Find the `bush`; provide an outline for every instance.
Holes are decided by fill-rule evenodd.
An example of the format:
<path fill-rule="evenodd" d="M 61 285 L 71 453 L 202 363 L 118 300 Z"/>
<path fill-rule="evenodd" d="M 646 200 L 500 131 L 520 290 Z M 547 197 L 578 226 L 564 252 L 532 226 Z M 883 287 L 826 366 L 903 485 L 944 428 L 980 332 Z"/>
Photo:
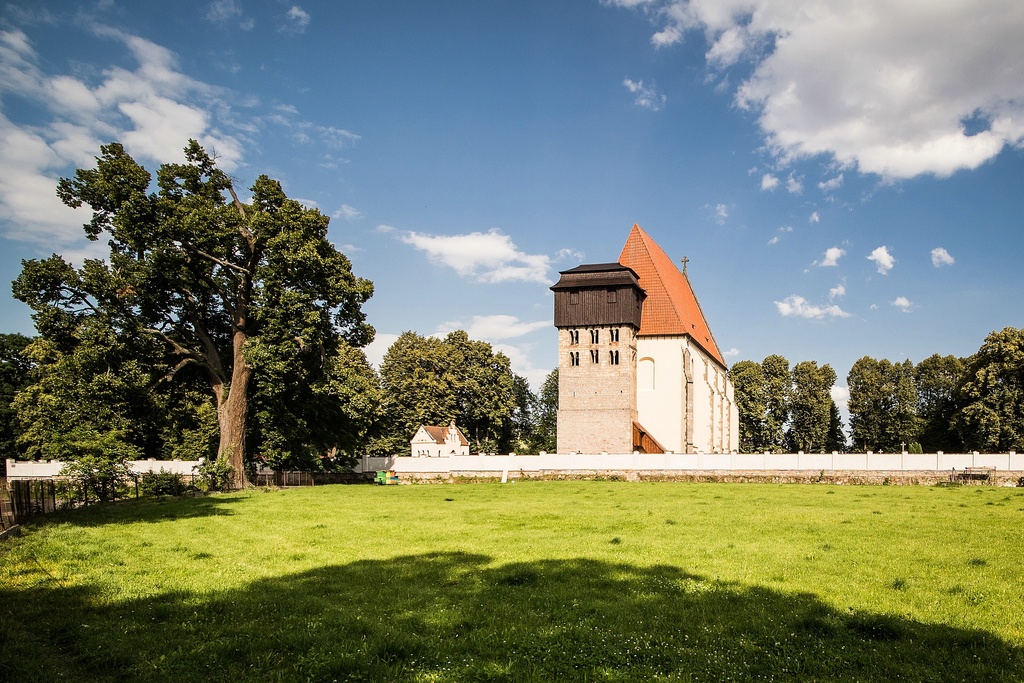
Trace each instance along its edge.
<path fill-rule="evenodd" d="M 204 461 L 196 468 L 196 472 L 199 477 L 198 487 L 204 491 L 223 491 L 227 489 L 231 482 L 231 476 L 233 469 L 228 463 L 215 459 L 211 460 L 209 459 Z"/>
<path fill-rule="evenodd" d="M 90 495 L 102 501 L 114 500 L 117 496 L 118 490 L 127 485 L 135 476 L 125 458 L 114 455 L 108 457 L 92 455 L 85 455 L 74 461 L 65 464 L 60 474 L 85 491 L 86 496 Z"/>
<path fill-rule="evenodd" d="M 146 472 L 142 474 L 140 483 L 143 493 L 150 495 L 159 495 L 182 496 L 187 488 L 181 473 L 169 472 L 162 469 L 157 472 Z"/>
<path fill-rule="evenodd" d="M 908 451 L 911 454 L 922 454 L 923 452 L 922 445 L 916 441 L 909 444 Z"/>

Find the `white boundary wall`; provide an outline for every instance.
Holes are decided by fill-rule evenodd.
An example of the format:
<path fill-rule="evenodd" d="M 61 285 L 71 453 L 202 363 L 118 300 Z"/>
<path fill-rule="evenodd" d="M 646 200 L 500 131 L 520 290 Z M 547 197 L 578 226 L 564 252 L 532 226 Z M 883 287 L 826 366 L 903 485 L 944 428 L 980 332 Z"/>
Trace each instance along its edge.
<path fill-rule="evenodd" d="M 1004 471 L 1024 471 L 1024 454 L 1011 453 L 1005 454 L 873 454 L 806 454 L 802 453 L 790 454 L 680 454 L 676 453 L 656 454 L 571 454 L 446 456 L 430 458 L 417 458 L 405 456 L 364 457 L 355 470 L 365 472 L 393 470 L 397 473 L 418 474 L 538 472 L 553 471 L 702 471 L 788 471 L 797 470 L 820 471 L 925 471 L 946 472 L 975 467 L 993 468 Z"/>
<path fill-rule="evenodd" d="M 64 466 L 63 462 L 54 460 L 46 461 L 18 461 L 11 459 L 6 459 L 7 479 L 39 479 L 57 477 Z M 172 460 L 168 461 L 154 460 L 142 460 L 140 461 L 127 461 L 131 468 L 137 474 L 162 471 L 184 475 L 193 475 L 200 464 L 200 461 L 192 461 Z"/>

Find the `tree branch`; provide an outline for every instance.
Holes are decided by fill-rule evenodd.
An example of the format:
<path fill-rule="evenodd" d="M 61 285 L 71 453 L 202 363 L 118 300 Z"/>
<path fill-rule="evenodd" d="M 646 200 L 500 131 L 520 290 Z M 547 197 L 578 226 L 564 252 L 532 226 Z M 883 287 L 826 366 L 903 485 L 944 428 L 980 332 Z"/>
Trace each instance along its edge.
<path fill-rule="evenodd" d="M 250 270 L 244 267 L 225 261 L 194 247 L 188 245 L 187 249 L 187 253 L 193 253 L 224 268 L 237 271 L 250 276 L 250 278 L 252 274 Z"/>

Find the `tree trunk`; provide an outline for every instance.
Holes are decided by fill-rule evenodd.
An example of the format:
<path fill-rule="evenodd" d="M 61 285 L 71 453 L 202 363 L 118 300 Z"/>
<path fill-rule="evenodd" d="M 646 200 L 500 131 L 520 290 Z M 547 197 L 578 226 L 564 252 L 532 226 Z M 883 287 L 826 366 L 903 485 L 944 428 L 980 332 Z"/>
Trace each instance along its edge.
<path fill-rule="evenodd" d="M 248 387 L 252 372 L 243 355 L 243 350 L 247 337 L 244 331 L 236 329 L 233 340 L 234 356 L 231 381 L 225 398 L 218 402 L 218 417 L 220 429 L 219 460 L 227 462 L 233 469 L 231 476 L 233 488 L 245 488 L 248 484 L 244 463 L 248 405 Z"/>

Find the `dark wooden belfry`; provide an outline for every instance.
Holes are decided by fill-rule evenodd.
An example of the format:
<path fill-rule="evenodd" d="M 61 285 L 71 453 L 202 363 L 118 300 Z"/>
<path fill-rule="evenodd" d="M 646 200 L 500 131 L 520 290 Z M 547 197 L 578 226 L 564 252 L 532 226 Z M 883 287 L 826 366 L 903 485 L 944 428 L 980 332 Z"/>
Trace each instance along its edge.
<path fill-rule="evenodd" d="M 645 294 L 639 283 L 637 274 L 631 269 L 618 263 L 582 265 L 572 269 L 560 272 L 560 280 L 550 288 L 554 293 L 554 324 L 556 328 L 590 327 L 628 325 L 636 329 L 640 328 L 642 305 Z"/>

